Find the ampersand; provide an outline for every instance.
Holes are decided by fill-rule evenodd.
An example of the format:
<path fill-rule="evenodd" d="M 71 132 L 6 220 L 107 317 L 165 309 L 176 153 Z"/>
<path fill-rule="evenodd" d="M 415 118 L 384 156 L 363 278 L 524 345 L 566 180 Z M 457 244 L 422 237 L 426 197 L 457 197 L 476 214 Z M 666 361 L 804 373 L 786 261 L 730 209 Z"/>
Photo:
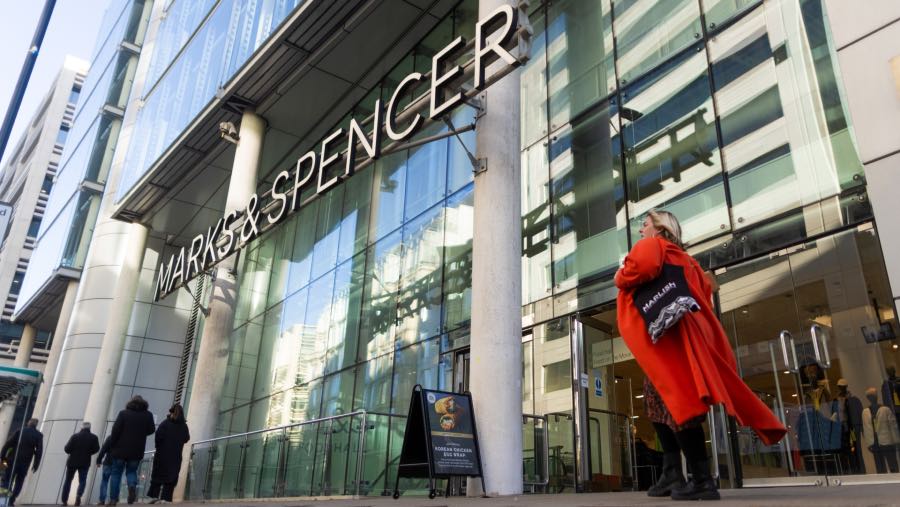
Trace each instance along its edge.
<path fill-rule="evenodd" d="M 241 229 L 241 239 L 243 244 L 247 243 L 257 236 L 259 232 L 257 224 L 260 214 L 258 207 L 259 200 L 255 193 L 251 198 L 246 207 L 245 220 Z"/>

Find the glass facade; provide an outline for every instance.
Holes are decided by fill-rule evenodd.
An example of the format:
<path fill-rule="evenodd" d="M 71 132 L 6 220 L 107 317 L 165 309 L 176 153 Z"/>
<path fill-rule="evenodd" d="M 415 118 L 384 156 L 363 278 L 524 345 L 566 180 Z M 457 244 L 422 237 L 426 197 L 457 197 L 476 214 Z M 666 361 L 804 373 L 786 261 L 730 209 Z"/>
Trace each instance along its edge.
<path fill-rule="evenodd" d="M 138 114 L 135 129 L 146 134 L 131 140 L 117 198 L 124 196 L 172 142 L 231 79 L 255 51 L 262 45 L 289 14 L 302 4 L 302 0 L 283 0 L 260 2 L 249 2 L 241 0 L 168 0 L 166 15 L 160 26 L 142 96 L 143 104 Z"/>
<path fill-rule="evenodd" d="M 709 269 L 718 269 L 871 221 L 862 168 L 851 137 L 823 6 L 819 0 L 721 1 L 677 0 L 562 0 L 535 4 L 529 14 L 534 31 L 530 60 L 521 72 L 523 364 L 523 411 L 542 422 L 526 424 L 526 441 L 540 430 L 548 441 L 548 492 L 580 488 L 575 465 L 576 414 L 573 408 L 573 360 L 571 315 L 614 300 L 613 274 L 637 237 L 641 218 L 652 208 L 665 208 L 679 216 L 690 251 Z M 385 156 L 308 205 L 241 252 L 237 306 L 218 431 L 223 436 L 339 416 L 348 416 L 206 446 L 192 469 L 192 498 L 338 494 L 380 494 L 393 487 L 411 387 L 459 389 L 465 370 L 471 302 L 472 172 L 461 142 L 474 152 L 474 132 Z M 598 442 L 614 442 L 618 455 L 590 447 L 591 474 L 608 476 L 590 487 L 621 490 L 621 477 L 637 463 L 628 446 L 637 427 L 631 406 L 632 386 L 619 382 L 612 365 L 620 361 L 613 311 L 592 332 L 586 358 L 577 358 L 597 381 L 607 378 L 607 392 L 621 392 L 627 410 L 603 398 L 588 403 L 587 432 Z M 396 78 L 416 69 L 428 69 L 433 51 L 458 35 L 471 36 L 478 2 L 465 0 L 392 70 L 371 95 L 390 98 Z M 132 167 L 143 171 L 167 143 L 162 137 L 149 143 Z M 537 476 L 540 454 L 526 442 L 525 478 Z M 355 469 L 360 426 L 367 428 L 359 474 Z M 465 105 L 454 113 L 457 126 L 471 121 L 473 112 Z M 156 86 L 157 95 L 179 66 L 176 61 Z M 218 30 L 216 10 L 199 30 Z M 251 471 L 240 463 L 260 463 Z"/>

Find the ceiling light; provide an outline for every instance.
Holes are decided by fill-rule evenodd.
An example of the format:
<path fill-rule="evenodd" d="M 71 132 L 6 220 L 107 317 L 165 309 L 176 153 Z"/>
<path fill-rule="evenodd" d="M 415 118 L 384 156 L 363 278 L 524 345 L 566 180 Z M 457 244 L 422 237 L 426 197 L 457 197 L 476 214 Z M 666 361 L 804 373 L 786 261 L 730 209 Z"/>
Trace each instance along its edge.
<path fill-rule="evenodd" d="M 636 394 L 635 399 L 641 399 L 645 396 L 642 394 L 638 395 L 637 396 Z"/>

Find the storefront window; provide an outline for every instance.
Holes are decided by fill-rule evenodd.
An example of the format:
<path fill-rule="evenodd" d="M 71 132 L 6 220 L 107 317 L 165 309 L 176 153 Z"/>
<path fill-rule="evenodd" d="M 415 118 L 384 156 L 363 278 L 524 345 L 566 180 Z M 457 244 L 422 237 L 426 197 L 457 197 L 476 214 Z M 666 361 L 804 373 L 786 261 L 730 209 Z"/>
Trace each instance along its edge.
<path fill-rule="evenodd" d="M 471 311 L 473 212 L 474 196 L 473 189 L 470 185 L 447 200 L 445 212 L 445 229 L 443 243 L 444 250 L 443 285 L 442 289 L 443 303 L 443 331 L 451 331 L 466 325 L 471 317 Z"/>

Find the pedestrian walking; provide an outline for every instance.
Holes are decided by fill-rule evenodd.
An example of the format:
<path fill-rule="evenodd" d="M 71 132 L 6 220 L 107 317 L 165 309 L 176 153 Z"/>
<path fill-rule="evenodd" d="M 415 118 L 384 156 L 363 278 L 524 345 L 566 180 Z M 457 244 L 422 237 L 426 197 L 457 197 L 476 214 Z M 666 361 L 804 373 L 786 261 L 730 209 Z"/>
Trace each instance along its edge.
<path fill-rule="evenodd" d="M 702 426 L 710 405 L 720 404 L 744 426 L 751 426 L 766 445 L 772 445 L 780 440 L 787 431 L 763 402 L 744 383 L 736 370 L 736 361 L 729 341 L 712 307 L 713 281 L 684 249 L 679 222 L 675 216 L 666 211 L 651 211 L 646 218 L 640 231 L 641 239 L 634 245 L 614 278 L 619 291 L 617 302 L 617 320 L 623 338 L 646 375 L 644 386 L 644 401 L 648 419 L 652 422 L 664 450 L 662 474 L 657 483 L 648 490 L 648 496 L 670 496 L 676 500 L 719 499 L 719 494 L 706 453 L 705 436 Z M 685 455 L 693 477 L 686 484 L 681 472 L 681 452 Z"/>
<path fill-rule="evenodd" d="M 111 436 L 108 436 L 101 447 L 96 460 L 97 467 L 101 469 L 101 476 L 99 498 L 98 505 L 105 505 L 108 497 L 109 487 L 109 482 L 112 471 L 112 458 L 109 452 L 110 446 Z M 110 501 L 110 505 L 115 504 Z"/>
<path fill-rule="evenodd" d="M 141 396 L 136 395 L 127 404 L 125 409 L 119 412 L 110 433 L 110 454 L 112 458 L 112 465 L 110 477 L 110 495 L 108 505 L 115 505 L 119 500 L 119 496 L 122 476 L 124 471 L 128 490 L 127 500 L 128 504 L 133 504 L 137 497 L 137 471 L 144 454 L 147 436 L 154 434 L 155 428 L 153 416 L 149 409 L 149 405 Z"/>
<path fill-rule="evenodd" d="M 0 456 L 7 465 L 3 481 L 3 487 L 11 491 L 7 505 L 14 506 L 16 500 L 20 493 L 30 465 L 32 465 L 32 470 L 36 471 L 40 463 L 43 450 L 43 434 L 36 427 L 38 423 L 37 419 L 32 418 L 26 423 L 26 427 L 20 431 L 16 431 L 7 441 L 0 452 Z"/>
<path fill-rule="evenodd" d="M 148 496 L 152 498 L 151 504 L 159 502 L 172 502 L 173 491 L 178 480 L 182 459 L 183 446 L 189 441 L 190 436 L 184 415 L 182 406 L 177 403 L 170 408 L 167 418 L 159 424 L 155 436 L 155 443 L 156 447 L 151 474 L 151 481 Z"/>
<path fill-rule="evenodd" d="M 61 501 L 62 505 L 68 505 L 71 484 L 77 472 L 79 482 L 76 494 L 75 506 L 80 506 L 85 488 L 88 470 L 90 466 L 92 455 L 98 452 L 100 448 L 98 437 L 91 432 L 91 422 L 84 421 L 80 431 L 72 435 L 63 449 L 67 455 L 65 479 L 63 483 Z"/>

